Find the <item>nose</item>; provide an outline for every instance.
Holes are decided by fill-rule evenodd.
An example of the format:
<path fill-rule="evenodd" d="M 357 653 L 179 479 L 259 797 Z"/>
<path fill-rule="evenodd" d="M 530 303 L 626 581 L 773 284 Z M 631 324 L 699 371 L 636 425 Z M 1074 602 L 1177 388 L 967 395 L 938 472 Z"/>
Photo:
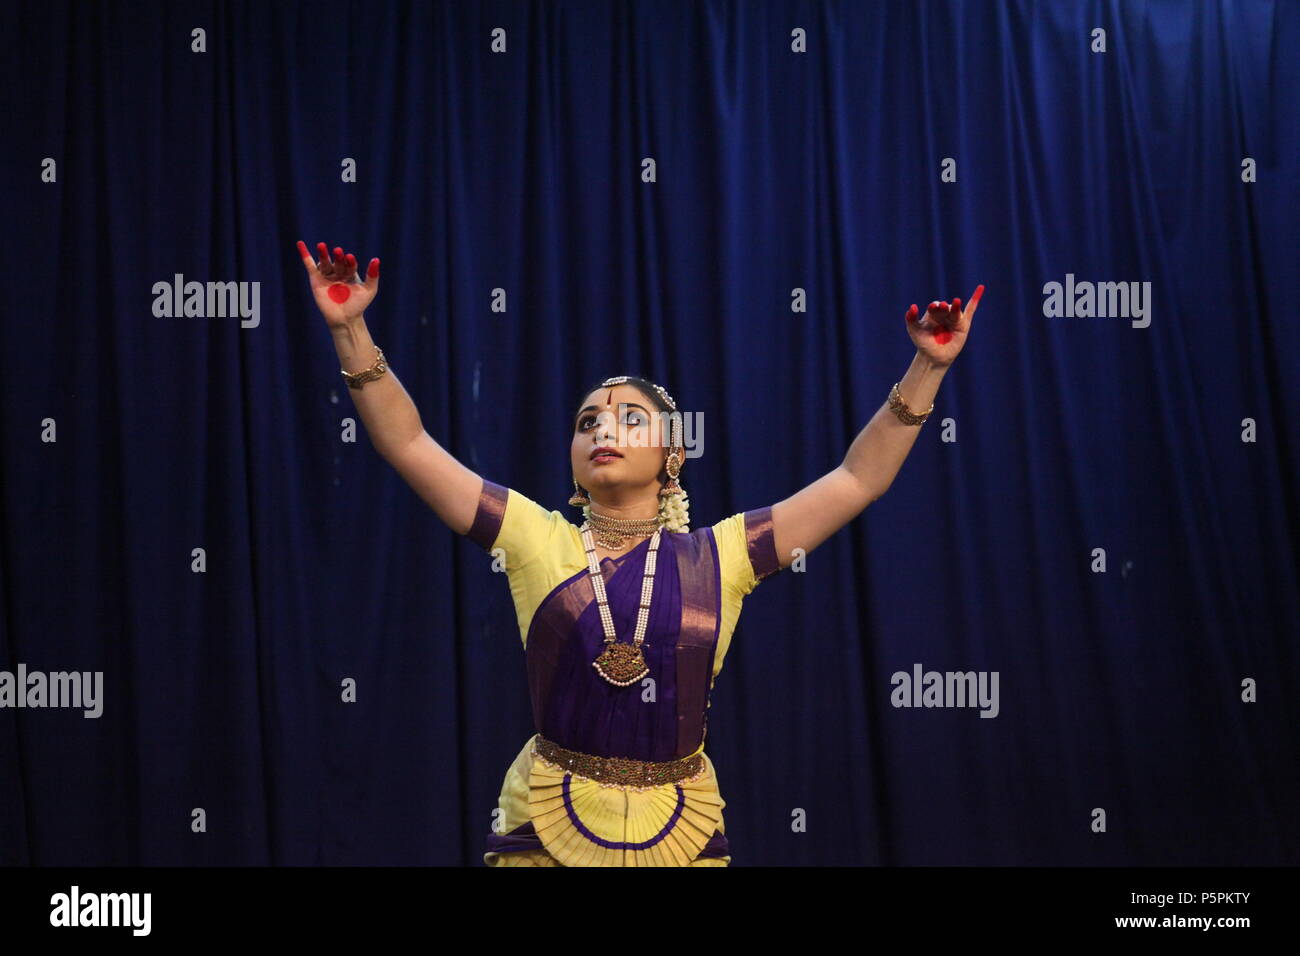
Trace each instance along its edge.
<path fill-rule="evenodd" d="M 611 433 L 612 413 L 606 412 L 602 412 L 597 417 L 596 427 L 593 431 L 595 443 L 595 447 L 597 447 L 614 444 L 610 440 Z"/>

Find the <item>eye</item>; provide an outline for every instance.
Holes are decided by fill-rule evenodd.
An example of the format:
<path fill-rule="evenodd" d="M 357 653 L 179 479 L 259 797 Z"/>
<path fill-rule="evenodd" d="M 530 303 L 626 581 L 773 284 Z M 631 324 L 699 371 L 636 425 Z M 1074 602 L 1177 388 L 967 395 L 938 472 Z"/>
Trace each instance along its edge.
<path fill-rule="evenodd" d="M 585 431 L 588 427 L 586 423 L 595 421 L 593 416 L 588 415 L 579 420 L 578 427 L 579 431 Z"/>

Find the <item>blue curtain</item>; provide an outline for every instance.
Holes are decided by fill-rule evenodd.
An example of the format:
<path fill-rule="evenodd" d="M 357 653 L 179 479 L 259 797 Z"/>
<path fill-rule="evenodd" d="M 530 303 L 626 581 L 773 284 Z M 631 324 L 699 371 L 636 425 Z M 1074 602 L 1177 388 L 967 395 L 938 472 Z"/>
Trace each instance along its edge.
<path fill-rule="evenodd" d="M 383 259 L 382 288 L 366 319 L 434 438 L 475 472 L 570 514 L 569 423 L 586 386 L 606 374 L 646 374 L 706 419 L 704 453 L 682 471 L 696 527 L 780 500 L 835 467 L 912 359 L 905 309 L 987 287 L 970 339 L 891 490 L 793 570 L 766 580 L 748 599 L 710 709 L 709 750 L 719 773 L 734 864 L 1227 864 L 1300 862 L 1298 362 L 1288 334 L 1298 284 L 1300 5 L 1294 2 L 552 3 L 326 3 L 6 4 L 4 191 L 7 280 L 0 366 L 0 670 L 103 672 L 102 711 L 0 708 L 0 862 L 12 864 L 479 864 L 505 769 L 532 731 L 521 646 L 507 587 L 479 549 L 450 532 L 344 420 L 357 417 L 294 246 L 300 238 Z M 894 706 L 894 674 L 997 671 L 999 710 Z M 246 311 L 222 318 L 169 314 L 163 283 L 244 282 Z M 1077 290 L 1108 281 L 1150 296 L 1092 304 Z M 1051 314 L 1051 282 L 1072 286 L 1068 315 Z"/>

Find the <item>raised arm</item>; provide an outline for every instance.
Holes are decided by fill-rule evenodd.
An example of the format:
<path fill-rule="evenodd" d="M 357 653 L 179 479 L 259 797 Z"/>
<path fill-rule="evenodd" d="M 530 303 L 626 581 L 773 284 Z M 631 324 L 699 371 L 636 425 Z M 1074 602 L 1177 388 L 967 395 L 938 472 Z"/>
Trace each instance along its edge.
<path fill-rule="evenodd" d="M 384 374 L 363 384 L 360 389 L 344 388 L 351 396 L 374 448 L 455 533 L 465 535 L 473 525 L 483 484 L 481 477 L 463 465 L 432 439 L 423 428 L 417 408 L 390 367 Z M 378 293 L 379 259 L 371 259 L 365 283 L 359 280 L 355 257 L 336 247 L 332 259 L 325 243 L 318 243 L 319 263 L 313 260 L 304 243 L 298 241 L 298 251 L 311 282 L 314 298 L 328 325 L 343 370 L 354 374 L 374 365 L 378 354 L 365 322 L 364 311 Z"/>
<path fill-rule="evenodd" d="M 791 565 L 795 549 L 811 552 L 886 492 L 899 472 L 919 433 L 919 425 L 906 425 L 889 407 L 886 399 L 852 443 L 842 464 L 794 494 L 772 506 L 771 514 L 774 543 L 781 568 Z M 985 286 L 978 286 L 963 312 L 960 298 L 950 303 L 933 301 L 922 319 L 914 303 L 905 317 L 909 333 L 918 350 L 898 389 L 901 397 L 911 411 L 919 414 L 930 408 L 944 375 L 962 349 Z"/>

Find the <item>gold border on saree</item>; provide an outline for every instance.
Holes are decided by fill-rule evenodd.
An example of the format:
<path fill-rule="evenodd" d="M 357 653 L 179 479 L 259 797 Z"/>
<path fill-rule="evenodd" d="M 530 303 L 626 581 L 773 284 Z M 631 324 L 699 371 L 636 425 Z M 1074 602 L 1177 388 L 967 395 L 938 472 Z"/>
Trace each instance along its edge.
<path fill-rule="evenodd" d="M 703 752 L 698 752 L 687 757 L 665 762 L 655 762 L 617 757 L 605 757 L 568 750 L 538 734 L 535 739 L 532 754 L 556 769 L 609 786 L 633 789 L 649 789 L 671 783 L 679 783 L 694 779 L 705 771 Z"/>

